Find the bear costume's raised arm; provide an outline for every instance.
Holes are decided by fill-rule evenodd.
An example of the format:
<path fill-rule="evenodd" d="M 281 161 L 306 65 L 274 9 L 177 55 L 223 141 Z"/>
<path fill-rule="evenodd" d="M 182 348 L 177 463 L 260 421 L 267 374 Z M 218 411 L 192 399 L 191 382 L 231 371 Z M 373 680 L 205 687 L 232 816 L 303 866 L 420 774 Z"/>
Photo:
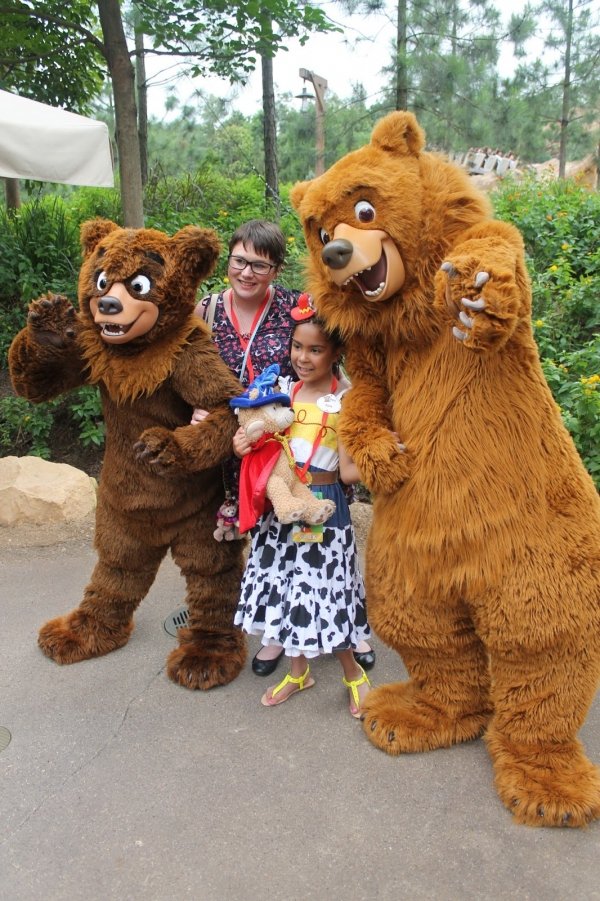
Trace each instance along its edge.
<path fill-rule="evenodd" d="M 459 242 L 446 255 L 441 270 L 436 277 L 436 304 L 448 307 L 453 320 L 453 334 L 465 347 L 478 352 L 497 350 L 505 346 L 519 325 L 529 328 L 530 313 L 529 296 L 529 280 L 524 264 L 524 249 L 521 235 L 513 226 L 497 221 L 488 221 L 466 231 Z"/>
<path fill-rule="evenodd" d="M 48 294 L 30 303 L 27 324 L 15 337 L 9 350 L 8 359 L 12 383 L 16 393 L 35 403 L 50 400 L 68 391 L 87 383 L 86 364 L 77 340 L 79 317 L 69 300 L 65 296 Z"/>

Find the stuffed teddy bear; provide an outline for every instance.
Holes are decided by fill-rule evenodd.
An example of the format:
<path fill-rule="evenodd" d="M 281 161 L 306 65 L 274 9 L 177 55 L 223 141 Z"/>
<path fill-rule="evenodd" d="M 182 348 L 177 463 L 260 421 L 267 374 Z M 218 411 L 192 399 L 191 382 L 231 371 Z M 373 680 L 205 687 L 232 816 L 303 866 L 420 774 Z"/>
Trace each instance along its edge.
<path fill-rule="evenodd" d="M 79 312 L 63 296 L 49 295 L 31 303 L 27 325 L 13 340 L 8 357 L 15 392 L 39 403 L 89 383 L 99 387 L 106 427 L 106 446 L 99 486 L 95 538 L 98 561 L 79 608 L 42 626 L 38 642 L 44 653 L 62 665 L 101 655 L 125 645 L 133 629 L 133 613 L 153 583 L 160 564 L 169 551 L 186 579 L 189 626 L 178 630 L 178 647 L 168 656 L 167 671 L 172 680 L 188 688 L 205 689 L 228 683 L 239 674 L 246 657 L 245 639 L 233 625 L 243 564 L 241 542 L 213 542 L 215 516 L 224 498 L 220 463 L 230 455 L 237 422 L 228 404 L 240 386 L 219 356 L 206 326 L 193 314 L 198 286 L 214 269 L 220 244 L 213 231 L 189 226 L 170 237 L 153 229 L 124 229 L 105 219 L 82 224 L 83 261 L 79 277 Z M 193 407 L 203 407 L 211 413 L 201 424 L 189 425 Z"/>
<path fill-rule="evenodd" d="M 543 376 L 531 325 L 531 292 L 521 235 L 510 225 L 493 219 L 489 202 L 457 165 L 424 149 L 424 134 L 412 113 L 395 112 L 376 123 L 369 144 L 343 157 L 322 176 L 295 186 L 290 196 L 303 224 L 310 255 L 308 285 L 319 314 L 347 340 L 345 361 L 352 383 L 341 415 L 340 436 L 374 498 L 373 522 L 366 553 L 369 620 L 382 639 L 400 654 L 410 680 L 376 687 L 365 700 L 364 732 L 376 746 L 394 755 L 443 747 L 485 734 L 500 797 L 520 824 L 579 827 L 600 816 L 600 771 L 589 761 L 577 736 L 596 691 L 600 670 L 600 499 L 578 455 Z"/>
<path fill-rule="evenodd" d="M 290 397 L 278 390 L 276 383 L 280 370 L 278 364 L 272 364 L 250 384 L 244 393 L 229 402 L 236 412 L 238 420 L 253 448 L 249 455 L 243 456 L 240 477 L 240 494 L 239 527 L 242 533 L 248 531 L 258 520 L 265 508 L 265 499 L 271 502 L 275 516 L 280 522 L 287 524 L 300 521 L 311 524 L 323 524 L 336 510 L 335 502 L 317 498 L 306 484 L 299 477 L 285 433 L 294 420 Z"/>
<path fill-rule="evenodd" d="M 223 503 L 220 507 L 217 513 L 217 526 L 212 536 L 218 541 L 228 541 L 235 540 L 239 537 L 238 530 L 237 503 L 231 498 L 226 497 Z"/>

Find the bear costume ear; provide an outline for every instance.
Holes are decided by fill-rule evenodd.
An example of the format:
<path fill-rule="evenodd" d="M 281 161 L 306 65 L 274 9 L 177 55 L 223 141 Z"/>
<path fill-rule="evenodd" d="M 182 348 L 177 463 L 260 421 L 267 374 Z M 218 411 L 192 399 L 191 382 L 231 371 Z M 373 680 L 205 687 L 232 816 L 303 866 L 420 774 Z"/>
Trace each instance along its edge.
<path fill-rule="evenodd" d="M 371 143 L 385 151 L 400 155 L 416 155 L 425 148 L 425 134 L 412 113 L 400 111 L 391 113 L 379 121 L 374 127 L 371 138 Z"/>
<path fill-rule="evenodd" d="M 81 224 L 80 231 L 80 238 L 85 258 L 89 256 L 96 246 L 105 236 L 119 227 L 117 224 L 107 219 L 99 218 L 87 221 Z"/>
<path fill-rule="evenodd" d="M 298 210 L 299 207 L 311 182 L 307 181 L 299 182 L 294 185 L 290 191 L 289 195 L 290 201 L 294 209 Z"/>
<path fill-rule="evenodd" d="M 201 228 L 196 226 L 186 226 L 180 230 L 169 240 L 174 251 L 174 255 L 178 261 L 178 269 L 195 279 L 203 280 L 213 272 L 218 259 L 221 247 L 219 239 L 213 230 Z"/>

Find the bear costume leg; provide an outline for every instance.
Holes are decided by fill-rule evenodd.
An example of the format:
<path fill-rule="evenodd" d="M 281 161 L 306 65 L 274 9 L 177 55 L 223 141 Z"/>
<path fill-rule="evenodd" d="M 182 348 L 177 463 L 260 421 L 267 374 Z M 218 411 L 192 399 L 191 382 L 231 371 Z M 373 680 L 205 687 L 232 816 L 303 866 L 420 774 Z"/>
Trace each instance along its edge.
<path fill-rule="evenodd" d="M 519 823 L 530 825 L 579 827 L 600 817 L 600 770 L 589 761 L 576 737 L 594 697 L 598 678 L 598 660 L 589 654 L 589 648 L 563 648 L 561 643 L 556 648 L 534 654 L 529 650 L 519 653 L 512 647 L 510 654 L 492 656 L 494 714 L 486 735 L 486 742 L 494 765 L 496 786 L 501 799 Z"/>
<path fill-rule="evenodd" d="M 157 543 L 157 530 L 152 528 L 126 521 L 113 509 L 109 510 L 99 496 L 96 520 L 95 546 L 98 553 L 98 560 L 80 606 L 70 613 L 47 622 L 39 631 L 38 644 L 45 654 L 60 664 L 68 664 L 106 654 L 125 645 L 133 630 L 133 613 L 152 585 L 161 562 L 168 549 L 168 542 Z M 150 534 L 156 543 L 148 543 Z"/>
<path fill-rule="evenodd" d="M 401 655 L 410 676 L 410 682 L 385 685 L 373 689 L 368 695 L 364 704 L 363 728 L 370 741 L 389 754 L 430 750 L 477 738 L 481 735 L 491 714 L 489 671 L 485 648 L 476 635 L 465 609 L 461 604 L 437 606 L 420 599 L 396 599 L 392 608 L 401 614 L 401 619 L 389 620 L 389 601 L 377 604 L 377 596 L 370 593 L 369 597 L 369 619 L 377 634 Z"/>
<path fill-rule="evenodd" d="M 191 689 L 207 689 L 229 683 L 239 674 L 245 663 L 247 654 L 246 638 L 241 631 L 233 626 L 233 619 L 239 599 L 241 578 L 243 567 L 243 541 L 215 542 L 212 533 L 212 522 L 208 526 L 205 515 L 186 524 L 186 528 L 174 540 L 171 548 L 173 557 L 186 579 L 189 626 L 178 630 L 179 646 L 168 656 L 167 673 L 174 682 Z"/>

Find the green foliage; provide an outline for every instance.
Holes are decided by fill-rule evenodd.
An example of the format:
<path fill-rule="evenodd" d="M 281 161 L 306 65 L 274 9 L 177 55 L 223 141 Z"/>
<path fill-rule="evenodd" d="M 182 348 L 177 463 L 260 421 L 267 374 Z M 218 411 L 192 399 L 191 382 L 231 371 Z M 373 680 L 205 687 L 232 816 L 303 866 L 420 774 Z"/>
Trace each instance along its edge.
<path fill-rule="evenodd" d="M 53 412 L 56 402 L 52 402 L 39 406 L 35 406 L 23 398 L 10 395 L 0 399 L 0 455 L 15 455 L 19 456 L 27 454 L 49 459 L 50 455 L 49 439 L 53 421 Z"/>
<path fill-rule="evenodd" d="M 84 113 L 88 112 L 90 100 L 100 92 L 104 78 L 104 63 L 100 49 L 101 44 L 94 36 L 98 21 L 94 11 L 95 5 L 86 0 L 72 0 L 66 5 L 63 0 L 36 0 L 35 4 L 21 0 L 7 0 L 3 4 L 0 34 L 0 86 L 4 89 L 12 89 L 23 96 L 42 102 Z"/>
<path fill-rule="evenodd" d="M 99 447 L 104 446 L 105 428 L 102 413 L 102 408 L 99 390 L 94 386 L 84 386 L 71 394 L 66 401 L 66 406 L 70 417 L 78 426 L 80 440 L 84 447 L 94 446 Z"/>
<path fill-rule="evenodd" d="M 523 235 L 532 282 L 534 331 L 546 377 L 563 418 L 590 473 L 600 488 L 600 304 L 600 196 L 571 181 L 551 181 L 540 183 L 532 179 L 522 182 L 507 182 L 492 195 L 498 216 L 516 225 Z"/>
<path fill-rule="evenodd" d="M 85 386 L 68 395 L 42 404 L 33 404 L 24 398 L 8 395 L 0 398 L 0 455 L 14 454 L 18 456 L 27 454 L 49 459 L 51 454 L 51 434 L 57 418 L 70 420 L 76 425 L 78 438 L 83 447 L 102 447 L 104 443 L 104 427 L 99 390 L 91 386 Z"/>

